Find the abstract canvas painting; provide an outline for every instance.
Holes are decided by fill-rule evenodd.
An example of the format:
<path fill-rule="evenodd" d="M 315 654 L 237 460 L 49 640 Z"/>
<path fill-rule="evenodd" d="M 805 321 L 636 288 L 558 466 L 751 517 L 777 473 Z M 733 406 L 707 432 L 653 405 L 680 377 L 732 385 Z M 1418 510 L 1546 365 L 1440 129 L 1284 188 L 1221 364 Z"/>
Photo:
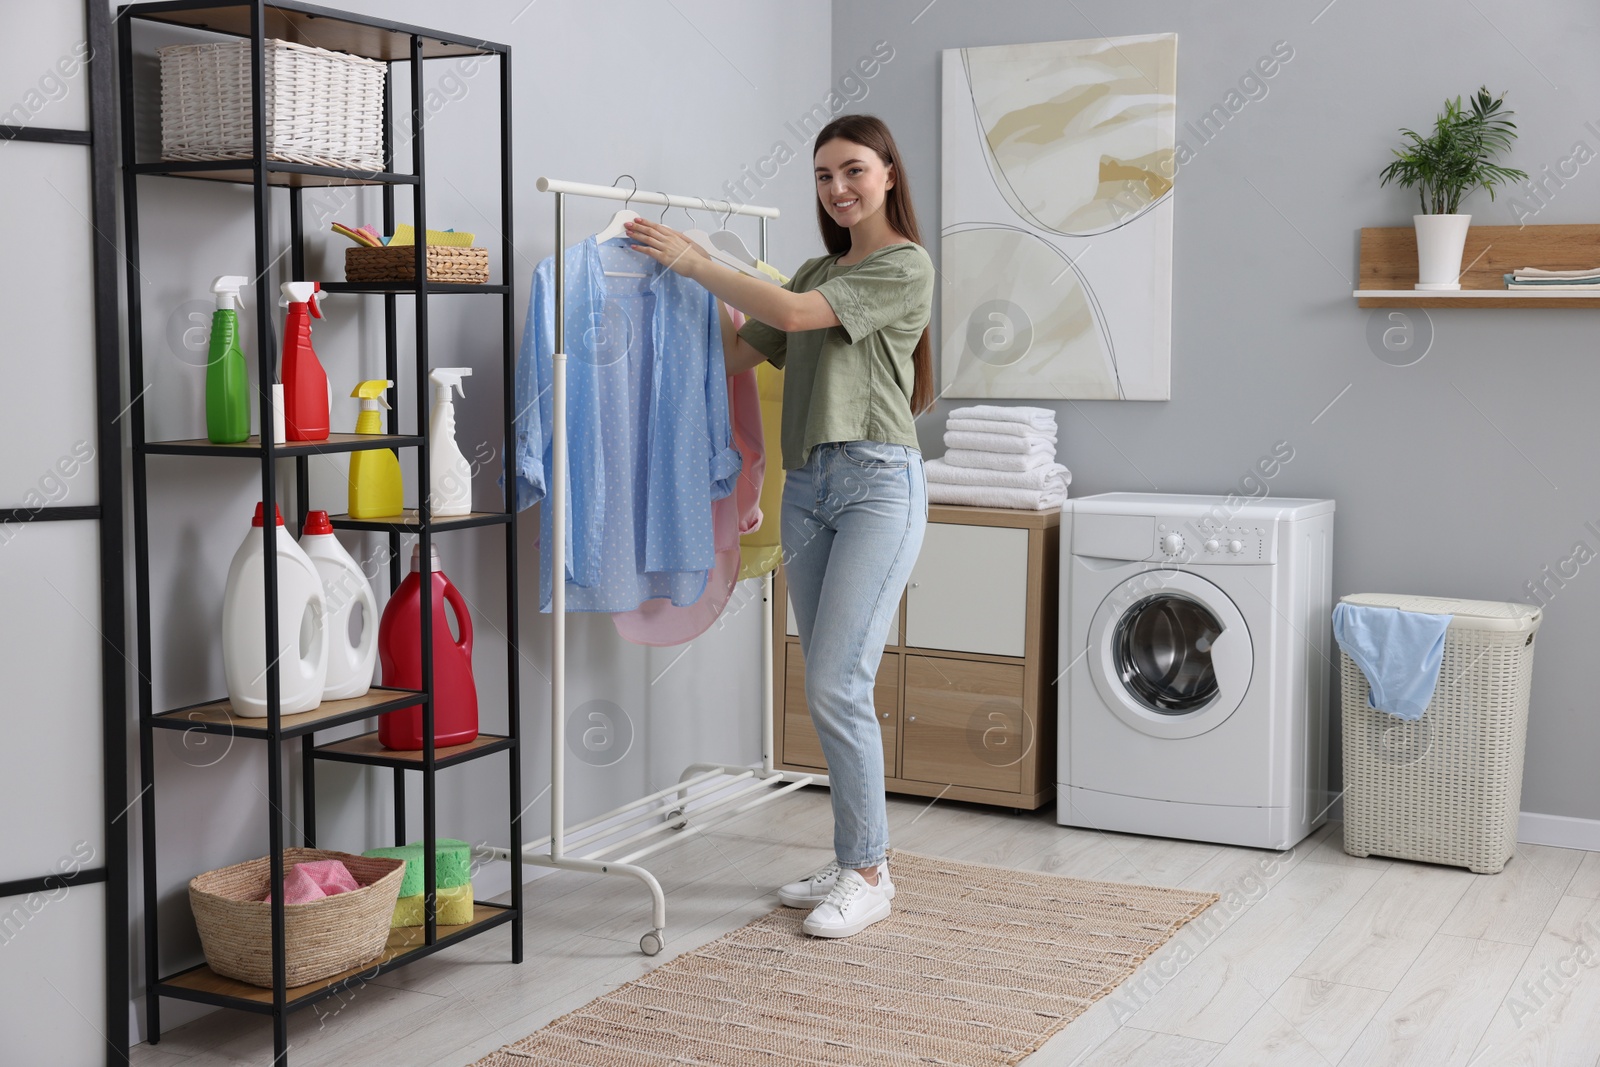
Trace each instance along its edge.
<path fill-rule="evenodd" d="M 1172 197 L 1175 174 L 1176 34 L 1151 35 L 955 49 L 943 52 L 941 274 L 942 396 L 980 398 L 1165 400 L 1170 396 Z"/>

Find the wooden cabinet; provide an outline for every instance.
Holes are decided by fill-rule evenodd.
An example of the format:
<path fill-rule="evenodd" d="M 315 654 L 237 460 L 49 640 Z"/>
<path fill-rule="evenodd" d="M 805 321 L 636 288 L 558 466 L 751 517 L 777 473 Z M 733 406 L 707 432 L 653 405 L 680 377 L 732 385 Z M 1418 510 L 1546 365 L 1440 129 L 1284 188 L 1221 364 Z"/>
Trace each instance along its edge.
<path fill-rule="evenodd" d="M 880 663 L 874 691 L 875 712 L 881 729 L 888 791 L 1031 809 L 1041 806 L 1054 796 L 1059 514 L 933 504 L 923 547 L 897 610 Z M 805 698 L 804 660 L 781 566 L 774 595 L 775 660 L 784 667 L 774 680 L 775 756 L 778 767 L 800 771 L 827 770 Z"/>
<path fill-rule="evenodd" d="M 929 522 L 920 556 L 910 577 L 905 595 L 906 645 L 917 647 L 989 654 L 1020 658 L 1025 655 L 1029 530 L 1020 528 Z"/>
<path fill-rule="evenodd" d="M 781 746 L 786 763 L 814 770 L 826 770 L 826 762 L 822 754 L 822 748 L 805 699 L 804 657 L 797 639 L 786 644 L 784 702 L 789 711 L 782 719 Z M 899 723 L 899 696 L 900 654 L 885 652 L 880 661 L 874 689 L 875 710 L 883 737 L 885 776 L 894 775 Z"/>
<path fill-rule="evenodd" d="M 1029 722 L 1024 701 L 1024 666 L 1012 663 L 907 655 L 901 777 L 922 782 L 959 785 L 1015 793 L 1022 791 L 1022 763 L 1038 732 Z"/>

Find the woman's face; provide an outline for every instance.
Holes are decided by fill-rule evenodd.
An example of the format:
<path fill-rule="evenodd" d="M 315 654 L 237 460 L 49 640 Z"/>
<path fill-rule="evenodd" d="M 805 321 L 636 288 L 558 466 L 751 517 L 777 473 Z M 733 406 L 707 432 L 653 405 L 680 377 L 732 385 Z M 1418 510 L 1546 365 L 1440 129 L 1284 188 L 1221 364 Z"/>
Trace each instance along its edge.
<path fill-rule="evenodd" d="M 814 154 L 815 175 L 819 199 L 835 221 L 848 229 L 882 210 L 888 189 L 894 185 L 892 173 L 873 149 L 841 139 L 835 139 L 819 147 Z"/>

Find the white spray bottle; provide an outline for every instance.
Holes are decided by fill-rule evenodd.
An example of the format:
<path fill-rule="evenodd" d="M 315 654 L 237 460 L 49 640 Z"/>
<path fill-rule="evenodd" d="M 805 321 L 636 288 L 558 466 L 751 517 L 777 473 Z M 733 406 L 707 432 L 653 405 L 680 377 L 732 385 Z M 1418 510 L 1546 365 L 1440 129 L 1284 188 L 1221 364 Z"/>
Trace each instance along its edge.
<path fill-rule="evenodd" d="M 429 512 L 432 517 L 465 516 L 471 511 L 471 469 L 456 440 L 456 426 L 453 402 L 453 392 L 465 397 L 461 379 L 472 374 L 471 368 L 441 368 L 433 371 L 430 378 L 434 386 L 434 404 L 429 428 L 430 470 Z"/>

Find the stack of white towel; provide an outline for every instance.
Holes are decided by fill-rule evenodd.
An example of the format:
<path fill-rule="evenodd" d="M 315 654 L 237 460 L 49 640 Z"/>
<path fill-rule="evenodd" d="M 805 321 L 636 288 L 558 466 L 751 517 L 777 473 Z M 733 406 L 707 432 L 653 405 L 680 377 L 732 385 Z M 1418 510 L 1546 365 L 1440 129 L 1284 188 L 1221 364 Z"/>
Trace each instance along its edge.
<path fill-rule="evenodd" d="M 1034 510 L 1058 509 L 1066 499 L 1071 472 L 1056 461 L 1057 428 L 1054 410 L 1036 407 L 977 405 L 953 409 L 947 419 L 944 456 L 924 463 L 930 502 Z"/>

